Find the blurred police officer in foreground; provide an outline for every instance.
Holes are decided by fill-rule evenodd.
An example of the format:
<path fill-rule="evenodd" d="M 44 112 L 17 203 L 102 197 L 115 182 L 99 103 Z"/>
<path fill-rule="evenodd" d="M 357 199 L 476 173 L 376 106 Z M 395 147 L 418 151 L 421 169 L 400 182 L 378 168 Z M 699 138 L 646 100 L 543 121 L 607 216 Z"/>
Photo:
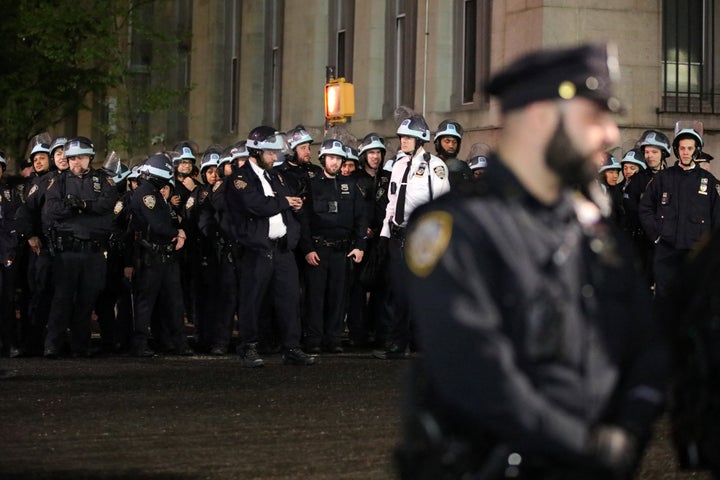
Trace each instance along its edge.
<path fill-rule="evenodd" d="M 113 181 L 105 171 L 92 169 L 91 164 L 95 151 L 92 143 L 87 137 L 78 137 L 68 141 L 64 149 L 69 168 L 52 179 L 48 185 L 44 210 L 50 227 L 50 242 L 54 252 L 53 277 L 55 288 L 48 323 L 44 354 L 45 358 L 55 358 L 61 353 L 67 328 L 70 327 L 70 347 L 74 356 L 90 356 L 91 317 L 97 298 L 105 285 L 106 267 L 106 255 L 114 218 L 113 210 L 119 194 Z"/>
<path fill-rule="evenodd" d="M 417 210 L 408 228 L 404 283 L 424 354 L 411 393 L 414 402 L 406 419 L 404 442 L 397 455 L 403 478 L 476 478 L 589 479 L 629 478 L 664 404 L 667 351 L 649 316 L 650 295 L 634 269 L 630 249 L 623 246 L 623 235 L 601 216 L 597 206 L 573 191 L 572 185 L 589 185 L 595 174 L 597 157 L 619 140 L 619 131 L 609 114 L 620 106 L 611 93 L 611 74 L 618 62 L 603 44 L 572 48 L 534 52 L 510 65 L 490 79 L 486 92 L 499 98 L 505 121 L 495 156 L 489 159 L 485 174 L 471 193 L 451 193 Z"/>
<path fill-rule="evenodd" d="M 148 346 L 149 329 L 154 315 L 158 316 L 159 331 L 152 331 L 158 349 L 170 354 L 191 355 L 183 328 L 182 288 L 180 282 L 180 269 L 175 252 L 184 246 L 187 236 L 177 223 L 167 199 L 170 193 L 170 181 L 172 177 L 171 157 L 164 153 L 159 153 L 149 157 L 141 168 L 138 186 L 132 195 L 131 204 L 132 217 L 130 226 L 135 242 L 134 289 L 135 293 L 134 326 L 131 354 L 140 357 L 150 357 L 156 353 Z"/>
<path fill-rule="evenodd" d="M 265 364 L 258 352 L 260 310 L 263 299 L 269 290 L 277 321 L 282 325 L 283 363 L 293 365 L 313 365 L 316 361 L 316 357 L 308 355 L 300 349 L 299 290 L 298 270 L 293 251 L 300 239 L 300 225 L 292 213 L 302 208 L 302 198 L 293 195 L 283 177 L 272 170 L 278 152 L 284 148 L 284 141 L 281 134 L 268 126 L 258 126 L 250 132 L 246 145 L 249 157 L 245 164 L 233 170 L 232 175 L 226 179 L 226 213 L 230 218 L 232 241 L 244 246 L 240 267 L 241 275 L 240 308 L 238 321 L 239 343 L 238 352 L 244 367 L 260 367 Z"/>
<path fill-rule="evenodd" d="M 681 469 L 694 470 L 711 470 L 714 479 L 720 479 L 720 371 L 720 329 L 717 322 L 720 317 L 720 277 L 716 274 L 720 269 L 720 235 L 716 233 L 704 239 L 691 252 L 675 278 L 668 294 L 668 301 L 659 313 L 673 340 L 673 360 L 674 372 L 670 400 L 670 416 L 672 428 L 672 439 L 676 449 Z"/>
<path fill-rule="evenodd" d="M 677 164 L 663 170 L 652 178 L 639 204 L 639 217 L 646 234 L 655 244 L 653 268 L 654 274 L 656 300 L 661 302 L 669 291 L 669 287 L 690 250 L 708 231 L 720 228 L 720 183 L 709 171 L 697 167 L 695 159 L 702 149 L 703 143 L 700 133 L 692 128 L 680 128 L 675 136 L 672 144 L 674 153 L 678 160 Z"/>
<path fill-rule="evenodd" d="M 305 271 L 307 283 L 305 345 L 310 353 L 319 353 L 323 346 L 329 353 L 342 353 L 341 336 L 344 330 L 344 312 L 348 274 L 348 258 L 357 263 L 362 261 L 365 248 L 367 227 L 365 201 L 354 177 L 345 177 L 340 175 L 341 166 L 347 155 L 346 147 L 338 140 L 330 139 L 323 142 L 320 149 L 320 161 L 323 167 L 322 174 L 310 180 L 305 213 L 304 227 L 300 247 L 307 263 Z"/>

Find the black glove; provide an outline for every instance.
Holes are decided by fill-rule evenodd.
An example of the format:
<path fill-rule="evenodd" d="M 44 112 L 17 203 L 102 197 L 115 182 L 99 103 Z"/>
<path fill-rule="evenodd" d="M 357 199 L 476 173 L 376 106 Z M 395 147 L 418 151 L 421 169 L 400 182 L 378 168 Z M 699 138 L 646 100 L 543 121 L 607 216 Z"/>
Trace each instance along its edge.
<path fill-rule="evenodd" d="M 592 459 L 597 462 L 598 466 L 612 471 L 620 478 L 634 466 L 637 454 L 637 443 L 635 437 L 628 431 L 616 426 L 610 425 L 601 425 L 591 431 L 588 446 L 588 452 Z"/>
<path fill-rule="evenodd" d="M 378 240 L 377 247 L 376 245 L 377 257 L 378 261 L 382 261 L 386 258 L 388 254 L 389 238 L 381 236 Z"/>
<path fill-rule="evenodd" d="M 65 206 L 72 209 L 84 210 L 86 207 L 86 202 L 81 199 L 75 195 L 71 194 L 67 194 L 67 195 L 64 201 Z"/>

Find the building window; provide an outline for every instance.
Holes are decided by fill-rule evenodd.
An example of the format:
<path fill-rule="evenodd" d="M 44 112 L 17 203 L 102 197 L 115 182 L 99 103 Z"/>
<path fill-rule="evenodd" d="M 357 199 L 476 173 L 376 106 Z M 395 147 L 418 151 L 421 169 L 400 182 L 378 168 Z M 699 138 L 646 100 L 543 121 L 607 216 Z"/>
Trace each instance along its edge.
<path fill-rule="evenodd" d="M 334 73 L 337 78 L 343 77 L 350 81 L 352 80 L 353 51 L 354 27 L 354 14 L 355 0 L 335 0 L 330 3 L 329 20 L 329 52 L 328 65 L 334 67 Z"/>
<path fill-rule="evenodd" d="M 460 70 L 454 73 L 454 90 L 452 103 L 455 108 L 468 105 L 477 106 L 480 102 L 485 100 L 482 91 L 482 86 L 489 76 L 490 66 L 491 24 L 492 0 L 456 0 L 455 27 L 454 49 L 455 55 L 454 65 L 460 65 Z"/>
<path fill-rule="evenodd" d="M 282 41 L 283 9 L 284 5 L 283 0 L 268 0 L 265 4 L 266 11 L 265 22 L 266 41 L 265 48 L 265 81 L 264 104 L 264 118 L 263 123 L 279 128 L 281 112 L 281 93 Z"/>
<path fill-rule="evenodd" d="M 417 2 L 409 0 L 389 0 L 387 4 L 386 23 L 387 52 L 386 61 L 386 81 L 384 110 L 386 114 L 391 114 L 395 108 L 402 105 L 413 109 L 414 104 L 415 84 L 415 62 L 417 18 Z"/>
<path fill-rule="evenodd" d="M 663 90 L 662 111 L 674 113 L 717 113 L 720 109 L 720 103 L 716 93 L 718 66 L 714 59 L 718 46 L 715 34 L 716 14 L 714 0 L 663 0 Z"/>
<path fill-rule="evenodd" d="M 225 30 L 225 43 L 228 47 L 225 51 L 225 65 L 226 65 L 224 86 L 225 98 L 230 101 L 224 103 L 224 127 L 227 132 L 234 133 L 238 131 L 239 111 L 239 69 L 241 10 L 241 0 L 229 0 L 226 4 L 226 15 L 227 27 Z"/>

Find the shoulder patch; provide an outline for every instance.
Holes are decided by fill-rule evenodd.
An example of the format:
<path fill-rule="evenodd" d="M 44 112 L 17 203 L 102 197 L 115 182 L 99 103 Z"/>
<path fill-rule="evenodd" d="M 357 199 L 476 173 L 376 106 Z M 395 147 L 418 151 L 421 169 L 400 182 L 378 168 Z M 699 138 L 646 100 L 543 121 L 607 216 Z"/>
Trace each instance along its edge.
<path fill-rule="evenodd" d="M 148 194 L 150 195 L 147 195 L 143 196 L 142 200 L 144 205 L 149 209 L 153 209 L 156 205 L 156 199 L 154 195 Z"/>
<path fill-rule="evenodd" d="M 106 177 L 107 180 L 110 186 L 114 186 L 116 185 L 114 181 L 111 177 L 107 176 L 109 177 Z"/>
<path fill-rule="evenodd" d="M 218 181 L 213 185 L 212 190 L 214 192 L 218 189 L 219 189 L 223 182 L 222 181 Z"/>
<path fill-rule="evenodd" d="M 123 202 L 120 200 L 118 200 L 115 205 L 113 211 L 114 215 L 119 215 L 121 212 L 123 208 Z"/>
<path fill-rule="evenodd" d="M 715 187 L 716 191 L 719 197 L 720 195 L 720 184 L 716 184 Z"/>
<path fill-rule="evenodd" d="M 33 195 L 38 189 L 38 185 L 37 184 L 33 184 L 28 193 L 28 197 Z"/>
<path fill-rule="evenodd" d="M 405 254 L 406 262 L 411 272 L 418 277 L 426 277 L 431 274 L 439 260 L 447 249 L 452 235 L 453 217 L 447 211 L 434 211 L 422 215 L 408 233 L 405 248 Z"/>
<path fill-rule="evenodd" d="M 48 185 L 46 189 L 46 191 L 51 189 L 55 182 L 55 178 L 54 177 L 49 180 Z"/>
<path fill-rule="evenodd" d="M 244 190 L 247 186 L 247 182 L 239 178 L 234 180 L 233 184 L 236 190 Z"/>
<path fill-rule="evenodd" d="M 200 192 L 199 199 L 199 203 L 202 204 L 203 204 L 209 193 L 207 190 L 202 190 L 204 191 Z"/>
<path fill-rule="evenodd" d="M 447 173 L 446 168 L 443 166 L 439 165 L 439 166 L 434 167 L 433 171 L 441 180 L 446 178 Z"/>
<path fill-rule="evenodd" d="M 195 201 L 195 197 L 191 196 L 187 199 L 185 206 L 186 209 L 191 209 L 194 205 Z"/>

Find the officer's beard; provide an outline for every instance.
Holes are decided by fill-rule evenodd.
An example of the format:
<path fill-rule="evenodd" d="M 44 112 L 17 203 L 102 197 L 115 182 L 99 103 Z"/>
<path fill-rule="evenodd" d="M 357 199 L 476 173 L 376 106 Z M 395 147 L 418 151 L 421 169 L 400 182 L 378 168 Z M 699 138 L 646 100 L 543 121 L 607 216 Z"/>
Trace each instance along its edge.
<path fill-rule="evenodd" d="M 545 153 L 546 164 L 560 179 L 563 186 L 585 186 L 591 182 L 594 178 L 593 165 L 591 159 L 577 149 L 567 134 L 564 122 L 564 116 L 561 111 L 557 127 L 554 134 L 546 148 Z"/>

